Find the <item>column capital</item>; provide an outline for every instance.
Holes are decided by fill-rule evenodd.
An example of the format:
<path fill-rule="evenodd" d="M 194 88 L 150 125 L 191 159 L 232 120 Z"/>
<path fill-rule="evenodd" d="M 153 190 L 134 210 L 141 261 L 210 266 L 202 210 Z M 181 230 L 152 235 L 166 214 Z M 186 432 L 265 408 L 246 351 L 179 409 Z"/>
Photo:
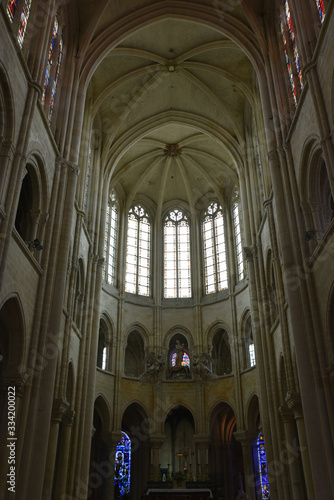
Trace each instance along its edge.
<path fill-rule="evenodd" d="M 160 449 L 160 448 L 163 443 L 165 439 L 165 435 L 163 434 L 155 434 L 150 436 L 150 440 L 151 448 L 156 448 Z"/>
<path fill-rule="evenodd" d="M 252 261 L 256 255 L 257 251 L 256 245 L 250 245 L 252 246 L 244 247 L 244 253 L 247 261 Z"/>
<path fill-rule="evenodd" d="M 286 396 L 285 401 L 289 409 L 293 411 L 295 418 L 301 418 L 303 415 L 301 399 L 299 392 L 298 394 L 295 390 L 291 390 L 289 391 L 288 391 Z"/>
<path fill-rule="evenodd" d="M 12 372 L 14 373 L 5 374 L 4 378 L 3 379 L 3 392 L 8 390 L 9 386 L 14 386 L 15 388 L 15 395 L 19 397 L 21 397 L 23 394 L 24 389 L 29 378 L 29 376 L 27 372 Z"/>
<path fill-rule="evenodd" d="M 52 420 L 61 421 L 63 420 L 64 416 L 69 409 L 70 403 L 67 401 L 65 396 L 60 395 L 60 396 L 55 399 L 53 403 L 52 416 Z"/>
<path fill-rule="evenodd" d="M 293 411 L 289 408 L 287 404 L 286 403 L 280 406 L 279 407 L 279 412 L 284 423 L 288 423 L 294 420 L 294 415 Z"/>
<path fill-rule="evenodd" d="M 233 432 L 233 434 L 237 441 L 244 447 L 250 446 L 255 440 L 257 438 L 258 434 L 259 433 L 254 432 L 250 432 L 246 430 L 241 430 Z"/>

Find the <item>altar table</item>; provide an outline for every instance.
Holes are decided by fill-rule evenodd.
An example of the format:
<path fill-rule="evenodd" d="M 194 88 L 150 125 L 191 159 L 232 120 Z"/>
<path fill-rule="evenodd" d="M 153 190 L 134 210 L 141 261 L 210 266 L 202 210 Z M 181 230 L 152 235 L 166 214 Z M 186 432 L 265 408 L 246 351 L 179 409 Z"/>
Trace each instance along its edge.
<path fill-rule="evenodd" d="M 146 493 L 146 497 L 150 500 L 207 500 L 213 498 L 212 493 L 210 489 L 148 489 Z"/>

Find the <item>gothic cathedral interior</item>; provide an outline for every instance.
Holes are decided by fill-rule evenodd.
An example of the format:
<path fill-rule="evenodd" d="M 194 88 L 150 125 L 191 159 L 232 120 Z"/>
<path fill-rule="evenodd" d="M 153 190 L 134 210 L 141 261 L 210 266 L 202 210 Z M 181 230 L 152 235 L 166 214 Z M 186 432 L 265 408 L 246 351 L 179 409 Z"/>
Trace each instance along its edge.
<path fill-rule="evenodd" d="M 0 500 L 188 500 L 334 500 L 334 141 L 334 0 L 0 0 Z"/>

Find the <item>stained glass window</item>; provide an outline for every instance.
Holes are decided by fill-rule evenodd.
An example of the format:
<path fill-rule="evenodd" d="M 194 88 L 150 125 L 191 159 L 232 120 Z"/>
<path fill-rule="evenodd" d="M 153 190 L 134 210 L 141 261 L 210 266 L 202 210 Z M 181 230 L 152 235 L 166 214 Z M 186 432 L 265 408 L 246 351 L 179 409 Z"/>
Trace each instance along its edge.
<path fill-rule="evenodd" d="M 125 292 L 147 296 L 149 295 L 150 265 L 150 249 L 151 227 L 149 216 L 139 204 L 130 209 L 128 216 L 127 249 L 126 262 Z"/>
<path fill-rule="evenodd" d="M 257 451 L 258 473 L 260 481 L 261 491 L 262 497 L 261 495 L 261 500 L 266 500 L 270 499 L 270 493 L 268 477 L 267 466 L 266 454 L 265 447 L 265 442 L 264 437 L 262 433 L 259 433 L 257 441 Z"/>
<path fill-rule="evenodd" d="M 184 351 L 183 358 L 181 364 L 182 366 L 186 366 L 190 367 L 190 360 L 188 354 L 185 352 Z M 177 352 L 175 352 L 172 354 L 171 361 L 171 365 L 174 366 L 175 366 L 176 362 Z"/>
<path fill-rule="evenodd" d="M 104 240 L 104 252 L 105 264 L 103 274 L 103 279 L 109 284 L 115 284 L 116 266 L 116 246 L 117 240 L 118 218 L 118 214 L 116 198 L 112 194 L 112 201 L 108 203 L 106 213 L 105 235 Z"/>
<path fill-rule="evenodd" d="M 115 488 L 115 498 L 129 498 L 130 490 L 130 481 L 131 459 L 131 442 L 129 437 L 126 433 L 122 431 L 122 438 L 116 447 L 115 460 L 114 484 Z"/>
<path fill-rule="evenodd" d="M 52 114 L 54 106 L 55 95 L 58 82 L 61 65 L 62 61 L 63 51 L 63 37 L 61 36 L 59 40 L 58 55 L 56 63 L 55 73 L 54 76 L 51 91 L 49 110 L 49 121 L 51 121 Z"/>
<path fill-rule="evenodd" d="M 58 16 L 55 16 L 53 28 L 52 33 L 51 40 L 48 53 L 48 58 L 46 68 L 44 83 L 42 99 L 43 104 L 45 104 L 46 95 L 49 84 L 49 83 L 51 76 L 55 48 L 56 40 L 59 27 Z"/>
<path fill-rule="evenodd" d="M 323 0 L 316 0 L 316 4 L 318 11 L 321 22 L 323 22 L 325 17 L 325 11 L 324 4 Z"/>
<path fill-rule="evenodd" d="M 244 278 L 244 266 L 242 249 L 241 232 L 240 227 L 239 208 L 238 203 L 235 203 L 233 207 L 233 222 L 235 235 L 236 257 L 237 263 L 238 279 L 239 281 Z"/>
<path fill-rule="evenodd" d="M 301 71 L 301 63 L 297 46 L 295 34 L 292 22 L 290 8 L 287 0 L 283 0 L 283 14 L 280 19 L 280 29 L 283 43 L 285 59 L 290 81 L 294 102 L 296 105 L 299 92 L 303 87 L 303 81 Z"/>
<path fill-rule="evenodd" d="M 227 269 L 223 214 L 222 207 L 216 203 L 211 203 L 205 213 L 202 225 L 203 237 L 204 258 L 205 280 L 205 288 L 206 294 L 214 293 L 227 288 L 228 284 Z"/>
<path fill-rule="evenodd" d="M 42 103 L 43 103 L 47 112 L 47 116 L 50 124 L 54 107 L 55 98 L 63 56 L 63 47 L 64 43 L 62 34 L 60 36 L 59 20 L 56 14 L 54 22 L 46 67 L 42 99 Z"/>
<path fill-rule="evenodd" d="M 249 354 L 250 366 L 252 367 L 256 365 L 255 350 L 255 348 L 254 343 L 250 343 L 252 344 L 249 344 Z"/>
<path fill-rule="evenodd" d="M 9 18 L 11 22 L 13 22 L 16 9 L 18 0 L 9 0 L 8 2 L 6 11 Z"/>
<path fill-rule="evenodd" d="M 189 223 L 185 214 L 177 208 L 166 216 L 164 223 L 164 296 L 167 298 L 187 298 L 191 297 L 191 278 L 190 255 L 190 238 Z"/>
<path fill-rule="evenodd" d="M 31 4 L 31 0 L 25 0 L 23 8 L 20 19 L 18 36 L 17 37 L 18 42 L 21 48 L 22 48 L 24 37 L 26 32 L 27 24 L 30 12 Z"/>

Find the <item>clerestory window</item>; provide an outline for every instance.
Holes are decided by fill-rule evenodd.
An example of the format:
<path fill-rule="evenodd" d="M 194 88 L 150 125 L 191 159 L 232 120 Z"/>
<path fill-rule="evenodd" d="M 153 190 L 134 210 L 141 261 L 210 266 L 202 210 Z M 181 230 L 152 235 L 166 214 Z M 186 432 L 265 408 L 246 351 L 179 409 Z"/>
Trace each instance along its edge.
<path fill-rule="evenodd" d="M 174 209 L 168 213 L 164 221 L 164 298 L 191 298 L 191 280 L 190 247 L 190 233 L 189 222 L 186 215 L 180 209 Z"/>
<path fill-rule="evenodd" d="M 222 208 L 218 203 L 211 203 L 205 213 L 202 225 L 203 244 L 204 256 L 205 286 L 205 293 L 208 294 L 217 292 L 227 288 L 228 286 L 228 281 L 226 255 L 224 228 L 224 220 Z"/>
<path fill-rule="evenodd" d="M 131 293 L 145 296 L 149 296 L 150 290 L 149 281 L 150 283 L 150 253 L 151 231 L 151 225 L 149 217 L 144 208 L 139 205 L 135 205 L 130 210 L 128 216 L 127 246 L 126 261 L 125 291 Z"/>

